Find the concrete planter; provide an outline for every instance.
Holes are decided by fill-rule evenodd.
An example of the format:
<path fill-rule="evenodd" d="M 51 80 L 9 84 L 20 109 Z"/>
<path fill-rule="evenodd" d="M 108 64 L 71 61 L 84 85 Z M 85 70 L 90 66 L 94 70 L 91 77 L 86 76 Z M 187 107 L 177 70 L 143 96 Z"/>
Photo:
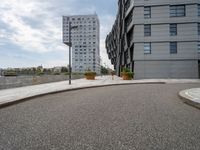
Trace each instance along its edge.
<path fill-rule="evenodd" d="M 95 80 L 95 75 L 85 75 L 85 78 L 88 80 Z"/>
<path fill-rule="evenodd" d="M 123 80 L 132 80 L 133 78 L 133 77 L 132 73 L 128 72 L 122 72 L 121 75 Z"/>
<path fill-rule="evenodd" d="M 84 74 L 86 79 L 89 80 L 95 80 L 96 72 L 94 72 L 88 71 L 90 72 L 85 72 L 85 74 Z"/>

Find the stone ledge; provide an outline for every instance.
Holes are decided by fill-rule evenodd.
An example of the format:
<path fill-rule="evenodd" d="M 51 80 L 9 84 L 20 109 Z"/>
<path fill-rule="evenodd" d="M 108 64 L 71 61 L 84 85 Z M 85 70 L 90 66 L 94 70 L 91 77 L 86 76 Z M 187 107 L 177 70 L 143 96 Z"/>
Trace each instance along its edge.
<path fill-rule="evenodd" d="M 199 109 L 200 109 L 200 88 L 193 88 L 195 89 L 190 89 L 184 90 L 179 92 L 179 96 L 183 101 L 185 103 L 195 107 Z"/>

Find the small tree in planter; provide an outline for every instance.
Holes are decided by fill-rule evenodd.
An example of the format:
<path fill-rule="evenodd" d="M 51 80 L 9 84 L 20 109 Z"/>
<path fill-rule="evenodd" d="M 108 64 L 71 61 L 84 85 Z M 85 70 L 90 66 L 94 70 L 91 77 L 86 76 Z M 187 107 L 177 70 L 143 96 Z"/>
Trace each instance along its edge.
<path fill-rule="evenodd" d="M 128 69 L 129 68 L 124 68 L 122 73 L 121 71 L 121 73 L 122 79 L 125 80 L 132 80 L 134 75 L 135 74 Z"/>
<path fill-rule="evenodd" d="M 88 69 L 84 74 L 86 79 L 89 80 L 95 80 L 96 72 L 91 71 Z"/>

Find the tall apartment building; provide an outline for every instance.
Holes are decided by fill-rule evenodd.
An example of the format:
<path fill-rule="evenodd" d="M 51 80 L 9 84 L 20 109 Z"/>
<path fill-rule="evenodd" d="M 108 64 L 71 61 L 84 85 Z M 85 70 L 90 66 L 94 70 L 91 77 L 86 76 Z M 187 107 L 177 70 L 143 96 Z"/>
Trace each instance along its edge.
<path fill-rule="evenodd" d="M 72 71 L 75 72 L 84 72 L 89 69 L 92 71 L 94 71 L 99 74 L 100 72 L 100 50 L 99 45 L 100 41 L 99 20 L 97 14 L 93 15 L 83 15 L 67 16 L 63 16 L 63 40 L 64 44 L 69 42 L 69 22 L 71 22 L 71 27 L 77 27 L 71 30 L 72 50 Z"/>
<path fill-rule="evenodd" d="M 119 76 L 123 67 L 130 68 L 135 74 L 135 79 L 154 78 L 199 78 L 200 66 L 200 0 L 119 0 L 118 3 L 119 7 L 117 17 L 114 25 L 106 40 L 106 46 L 108 55 Z"/>

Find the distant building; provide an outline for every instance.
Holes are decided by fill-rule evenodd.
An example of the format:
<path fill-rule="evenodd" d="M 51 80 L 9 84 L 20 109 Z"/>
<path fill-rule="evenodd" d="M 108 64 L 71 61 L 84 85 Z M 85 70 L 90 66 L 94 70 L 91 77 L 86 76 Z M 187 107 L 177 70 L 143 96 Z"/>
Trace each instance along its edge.
<path fill-rule="evenodd" d="M 106 42 L 107 53 L 118 74 L 118 76 L 124 67 L 129 68 L 134 71 L 136 79 L 151 78 L 200 78 L 200 68 L 200 0 L 119 0 L 118 3 L 119 7 L 116 20 L 112 30 L 107 37 Z"/>
<path fill-rule="evenodd" d="M 69 23 L 70 21 L 72 26 L 77 26 L 77 28 L 72 30 L 71 29 L 72 48 L 72 71 L 75 72 L 84 72 L 89 69 L 92 71 L 94 71 L 99 74 L 100 72 L 100 50 L 99 45 L 100 41 L 99 26 L 100 28 L 98 16 L 96 14 L 94 15 L 85 15 L 65 16 L 63 18 L 63 42 L 68 44 L 69 40 Z"/>

